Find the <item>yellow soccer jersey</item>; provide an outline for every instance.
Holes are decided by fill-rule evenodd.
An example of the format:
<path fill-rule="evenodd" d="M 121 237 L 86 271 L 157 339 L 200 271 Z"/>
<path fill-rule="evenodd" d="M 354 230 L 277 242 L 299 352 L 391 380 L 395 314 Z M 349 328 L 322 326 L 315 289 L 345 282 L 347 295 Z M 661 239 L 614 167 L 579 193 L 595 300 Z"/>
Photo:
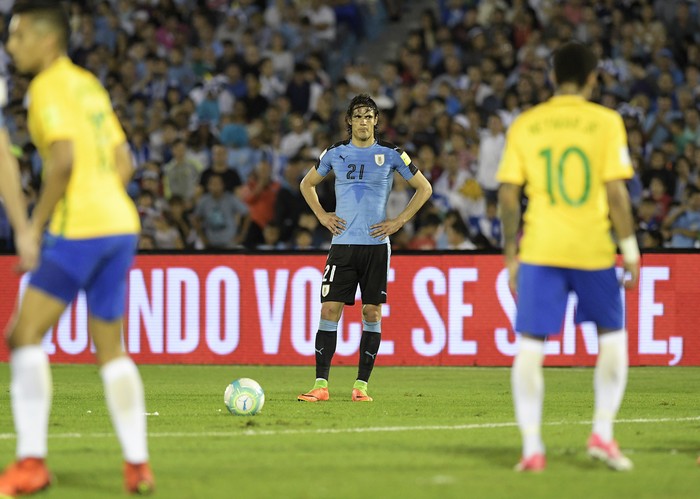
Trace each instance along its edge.
<path fill-rule="evenodd" d="M 497 177 L 500 182 L 525 186 L 528 203 L 524 216 L 524 233 L 520 245 L 520 260 L 526 263 L 589 270 L 608 268 L 614 264 L 615 250 L 610 231 L 609 210 L 605 183 L 614 180 L 632 178 L 633 172 L 628 151 L 626 134 L 621 117 L 615 112 L 577 96 L 557 96 L 526 112 L 516 119 L 509 131 Z"/>
<path fill-rule="evenodd" d="M 66 57 L 62 57 L 33 79 L 28 90 L 29 105 L 28 125 L 32 140 L 41 155 L 44 165 L 50 167 L 47 157 L 50 146 L 53 142 L 65 140 L 72 142 L 74 158 L 72 174 L 64 196 L 57 205 L 52 215 L 49 227 L 50 233 L 72 239 L 94 238 L 113 235 L 139 233 L 140 227 L 138 215 L 134 204 L 125 191 L 115 165 L 115 147 L 125 142 L 125 135 L 113 111 L 108 93 L 91 73 L 75 65 Z"/>

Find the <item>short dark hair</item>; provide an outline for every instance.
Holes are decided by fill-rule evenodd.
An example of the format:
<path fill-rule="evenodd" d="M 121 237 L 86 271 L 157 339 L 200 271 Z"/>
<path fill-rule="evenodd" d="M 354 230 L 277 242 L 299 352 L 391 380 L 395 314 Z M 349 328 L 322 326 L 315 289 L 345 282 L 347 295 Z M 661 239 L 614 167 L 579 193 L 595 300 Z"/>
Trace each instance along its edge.
<path fill-rule="evenodd" d="M 39 19 L 49 24 L 58 34 L 59 44 L 63 50 L 67 51 L 71 32 L 69 16 L 62 2 L 54 0 L 18 0 L 15 4 L 12 11 L 13 15 L 27 14 L 35 19 Z"/>
<path fill-rule="evenodd" d="M 357 94 L 352 100 L 348 106 L 346 113 L 346 128 L 349 135 L 352 131 L 351 123 L 352 115 L 355 109 L 365 107 L 370 108 L 374 113 L 375 117 L 379 115 L 378 107 L 374 100 L 367 94 Z M 374 125 L 374 134 L 376 139 L 378 131 L 378 126 Z"/>
<path fill-rule="evenodd" d="M 577 84 L 580 88 L 584 86 L 589 75 L 597 68 L 598 62 L 597 57 L 590 48 L 579 42 L 573 41 L 564 44 L 555 51 L 553 60 L 555 77 L 557 85 L 561 85 L 567 83 L 572 83 Z"/>

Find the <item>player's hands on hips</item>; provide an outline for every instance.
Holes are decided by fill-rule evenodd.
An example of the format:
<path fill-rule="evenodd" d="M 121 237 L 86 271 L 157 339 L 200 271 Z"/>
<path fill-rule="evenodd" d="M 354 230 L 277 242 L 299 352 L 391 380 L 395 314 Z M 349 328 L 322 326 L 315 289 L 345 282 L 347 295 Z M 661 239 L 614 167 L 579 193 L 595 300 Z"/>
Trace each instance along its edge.
<path fill-rule="evenodd" d="M 339 235 L 345 230 L 346 224 L 345 220 L 341 219 L 340 217 L 336 216 L 335 211 L 330 213 L 326 212 L 326 213 L 318 217 L 321 224 L 325 227 L 334 235 Z"/>
<path fill-rule="evenodd" d="M 373 237 L 381 240 L 397 232 L 403 225 L 401 222 L 396 219 L 391 219 L 372 225 L 370 228 L 370 235 Z"/>
<path fill-rule="evenodd" d="M 633 288 L 637 286 L 640 271 L 639 266 L 639 262 L 633 263 L 623 262 L 623 266 L 625 271 L 622 284 L 627 289 Z M 626 277 L 629 273 L 629 278 Z"/>
<path fill-rule="evenodd" d="M 16 269 L 19 272 L 31 271 L 37 266 L 39 258 L 39 241 L 31 227 L 29 227 L 16 233 L 15 238 L 15 243 L 18 255 L 20 259 L 19 263 Z"/>
<path fill-rule="evenodd" d="M 513 258 L 506 261 L 506 266 L 508 270 L 509 282 L 509 286 L 512 294 L 515 295 L 517 291 L 517 278 L 519 267 L 519 262 L 517 258 Z"/>

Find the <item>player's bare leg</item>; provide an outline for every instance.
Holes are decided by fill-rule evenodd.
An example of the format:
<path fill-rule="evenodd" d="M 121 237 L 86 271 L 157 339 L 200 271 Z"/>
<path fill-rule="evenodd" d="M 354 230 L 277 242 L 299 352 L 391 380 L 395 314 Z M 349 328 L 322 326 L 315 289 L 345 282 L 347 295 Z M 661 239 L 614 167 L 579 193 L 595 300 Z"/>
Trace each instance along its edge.
<path fill-rule="evenodd" d="M 0 477 L 0 494 L 13 497 L 20 494 L 30 494 L 48 487 L 51 482 L 51 477 L 45 462 L 47 453 L 48 424 L 52 394 L 52 383 L 48 357 L 40 344 L 44 335 L 58 320 L 66 307 L 66 303 L 30 285 L 26 290 L 8 332 L 8 344 L 11 350 L 11 400 L 17 438 L 16 457 L 17 461 L 9 466 Z"/>
<path fill-rule="evenodd" d="M 316 380 L 312 389 L 305 393 L 301 394 L 297 397 L 297 401 L 314 402 L 325 401 L 329 400 L 328 381 L 329 373 L 333 356 L 335 352 L 337 341 L 337 328 L 344 306 L 342 302 L 323 302 L 321 309 L 321 317 L 315 341 Z"/>
<path fill-rule="evenodd" d="M 125 462 L 124 469 L 125 487 L 128 493 L 150 494 L 156 485 L 148 463 L 144 387 L 136 366 L 123 350 L 121 342 L 122 320 L 106 321 L 90 315 L 89 322 L 89 331 L 96 348 L 97 357 L 105 392 L 105 396 L 114 427 L 121 445 Z"/>

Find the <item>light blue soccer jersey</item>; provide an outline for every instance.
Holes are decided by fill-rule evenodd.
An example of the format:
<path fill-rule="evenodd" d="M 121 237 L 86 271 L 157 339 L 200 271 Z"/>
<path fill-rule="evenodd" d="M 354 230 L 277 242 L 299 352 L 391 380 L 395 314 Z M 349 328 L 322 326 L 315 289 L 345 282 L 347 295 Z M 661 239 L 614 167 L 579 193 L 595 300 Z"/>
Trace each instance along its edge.
<path fill-rule="evenodd" d="M 403 178 L 410 180 L 417 171 L 408 154 L 392 144 L 382 141 L 376 142 L 369 147 L 361 148 L 353 145 L 349 140 L 337 143 L 323 151 L 316 166 L 317 172 L 325 177 L 332 169 L 335 173 L 336 215 L 346 221 L 346 228 L 342 233 L 333 237 L 332 244 L 371 245 L 388 244 L 388 238 L 378 239 L 370 236 L 370 226 L 386 220 L 386 206 L 389 194 L 392 188 L 394 171 L 398 171 Z"/>

